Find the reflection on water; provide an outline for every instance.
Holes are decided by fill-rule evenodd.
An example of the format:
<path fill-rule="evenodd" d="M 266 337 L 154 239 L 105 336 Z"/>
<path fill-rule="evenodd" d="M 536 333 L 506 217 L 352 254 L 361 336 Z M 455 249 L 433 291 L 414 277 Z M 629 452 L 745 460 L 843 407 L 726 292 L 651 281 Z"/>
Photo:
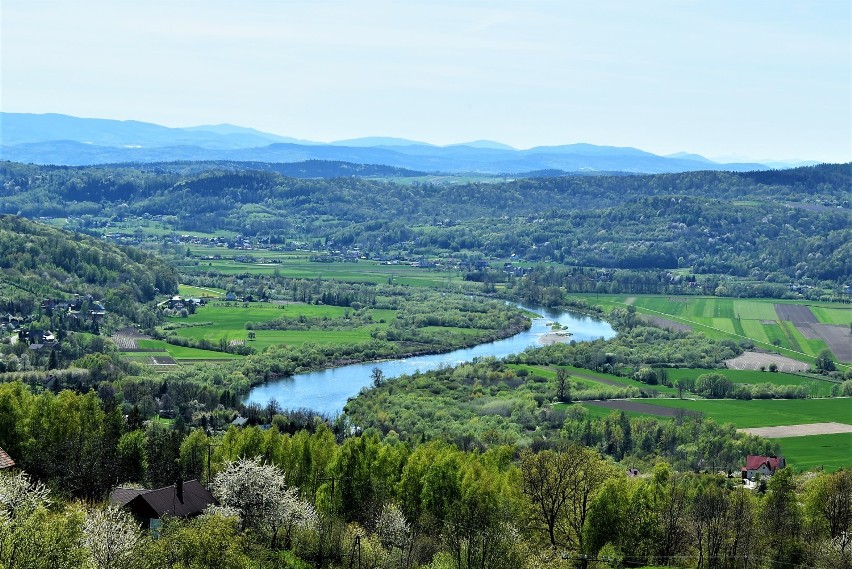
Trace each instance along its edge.
<path fill-rule="evenodd" d="M 478 357 L 493 356 L 499 358 L 522 351 L 528 347 L 541 345 L 539 339 L 551 331 L 548 323 L 557 322 L 570 332 L 572 340 L 581 341 L 613 337 L 616 333 L 607 322 L 577 313 L 521 306 L 543 316 L 533 320 L 531 328 L 510 338 L 442 354 L 428 355 L 395 360 L 357 364 L 300 374 L 261 385 L 252 389 L 245 401 L 264 405 L 273 398 L 285 409 L 307 408 L 332 416 L 340 413 L 347 400 L 357 395 L 363 387 L 370 385 L 372 368 L 379 368 L 387 379 L 419 371 L 424 372 L 468 362 Z"/>

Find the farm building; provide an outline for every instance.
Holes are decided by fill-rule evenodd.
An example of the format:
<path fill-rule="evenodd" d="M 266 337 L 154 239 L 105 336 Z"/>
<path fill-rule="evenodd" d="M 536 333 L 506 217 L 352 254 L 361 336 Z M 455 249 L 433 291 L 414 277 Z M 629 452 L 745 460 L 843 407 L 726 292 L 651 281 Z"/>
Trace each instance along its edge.
<path fill-rule="evenodd" d="M 174 485 L 154 490 L 127 488 L 118 487 L 110 495 L 110 502 L 123 506 L 128 509 L 145 528 L 156 529 L 161 525 L 161 518 L 165 515 L 176 517 L 189 518 L 200 515 L 207 506 L 215 504 L 215 498 L 197 479 L 186 482 L 180 480 Z"/>
<path fill-rule="evenodd" d="M 770 476 L 778 470 L 786 466 L 786 462 L 783 457 L 765 456 L 761 456 L 747 455 L 746 464 L 742 469 L 742 478 L 745 480 L 753 480 L 758 473 L 763 477 Z"/>

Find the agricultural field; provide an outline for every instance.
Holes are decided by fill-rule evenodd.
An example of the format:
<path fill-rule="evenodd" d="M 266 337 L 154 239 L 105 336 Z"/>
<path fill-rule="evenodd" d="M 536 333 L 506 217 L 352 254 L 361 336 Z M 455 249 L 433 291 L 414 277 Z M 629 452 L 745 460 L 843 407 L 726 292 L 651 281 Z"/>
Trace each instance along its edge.
<path fill-rule="evenodd" d="M 783 438 L 775 439 L 780 444 L 783 455 L 787 458 L 788 466 L 798 471 L 820 468 L 831 471 L 843 468 L 849 468 L 852 457 L 852 433 L 833 434 Z"/>
<path fill-rule="evenodd" d="M 179 295 L 184 298 L 188 297 L 193 298 L 220 298 L 226 296 L 226 291 L 219 289 L 181 284 L 179 287 Z"/>
<path fill-rule="evenodd" d="M 672 399 L 642 399 L 643 403 L 669 408 L 678 408 L 702 413 L 720 423 L 732 423 L 738 428 L 775 426 L 830 422 L 852 424 L 852 398 L 827 398 L 822 399 L 754 400 L 708 400 Z"/>
<path fill-rule="evenodd" d="M 668 399 L 614 400 L 582 404 L 592 417 L 606 416 L 613 411 L 622 410 L 630 416 L 652 415 L 663 418 L 674 416 L 678 410 L 700 413 L 720 423 L 732 423 L 738 428 L 778 426 L 833 422 L 852 425 L 852 399 L 845 398 L 827 399 L 779 400 L 690 400 Z M 830 470 L 852 466 L 852 433 L 838 433 L 788 437 L 772 439 L 781 444 L 781 451 L 792 467 L 801 470 L 823 466 Z M 659 413 L 655 412 L 655 407 L 660 409 Z"/>
<path fill-rule="evenodd" d="M 823 348 L 831 349 L 840 365 L 852 363 L 852 335 L 849 327 L 852 320 L 852 307 L 842 304 L 805 301 L 779 301 L 775 299 L 750 299 L 649 295 L 579 295 L 608 309 L 621 308 L 629 304 L 634 305 L 639 313 L 649 317 L 670 321 L 674 324 L 700 332 L 712 338 L 731 338 L 738 341 L 748 339 L 761 349 L 778 353 L 808 363 L 813 363 L 815 357 Z"/>
<path fill-rule="evenodd" d="M 785 373 L 775 373 L 756 370 L 714 369 L 680 368 L 682 369 L 667 369 L 669 379 L 673 382 L 679 378 L 685 377 L 694 379 L 701 375 L 708 373 L 718 373 L 726 377 L 736 384 L 759 384 L 768 383 L 785 386 L 802 386 L 808 389 L 810 397 L 826 397 L 831 396 L 834 383 L 804 375 Z"/>
<path fill-rule="evenodd" d="M 314 253 L 307 251 L 280 251 L 254 250 L 246 251 L 196 246 L 189 246 L 189 251 L 195 258 L 191 264 L 185 264 L 180 267 L 182 271 L 192 274 L 204 273 L 213 270 L 223 274 L 281 275 L 286 277 L 312 279 L 316 278 L 331 279 L 348 282 L 389 283 L 423 287 L 451 288 L 475 288 L 478 283 L 464 281 L 460 272 L 416 267 L 406 264 L 384 264 L 373 260 L 360 259 L 356 262 L 319 262 L 310 260 Z M 253 258 L 255 262 L 235 261 L 240 257 Z M 205 257 L 219 255 L 221 259 L 205 259 Z"/>
<path fill-rule="evenodd" d="M 605 418 L 611 414 L 616 409 L 595 404 L 591 402 L 578 403 L 586 412 L 586 416 L 591 419 Z M 660 418 L 660 415 L 639 412 L 634 410 L 623 410 L 628 417 L 649 417 Z M 552 406 L 556 410 L 566 411 L 574 404 L 562 403 L 557 403 Z"/>
<path fill-rule="evenodd" d="M 260 350 L 271 345 L 299 345 L 309 342 L 320 344 L 347 344 L 365 342 L 371 339 L 370 333 L 373 329 L 387 327 L 381 321 L 390 322 L 395 316 L 395 310 L 370 310 L 374 324 L 348 329 L 278 330 L 252 330 L 254 338 L 250 339 L 247 324 L 265 322 L 284 317 L 297 318 L 301 317 L 334 320 L 343 319 L 354 311 L 350 308 L 325 305 L 316 305 L 296 303 L 280 304 L 260 302 L 245 303 L 237 302 L 214 302 L 197 308 L 195 313 L 185 318 L 170 317 L 169 323 L 177 329 L 172 330 L 178 337 L 198 340 L 204 339 L 214 343 L 238 341 Z"/>
<path fill-rule="evenodd" d="M 204 361 L 236 359 L 243 357 L 238 355 L 215 351 L 199 349 L 174 345 L 168 343 L 160 340 L 151 339 L 147 340 L 139 340 L 139 346 L 140 352 L 124 353 L 132 358 L 152 356 L 161 356 L 165 353 L 179 363 L 190 363 Z"/>

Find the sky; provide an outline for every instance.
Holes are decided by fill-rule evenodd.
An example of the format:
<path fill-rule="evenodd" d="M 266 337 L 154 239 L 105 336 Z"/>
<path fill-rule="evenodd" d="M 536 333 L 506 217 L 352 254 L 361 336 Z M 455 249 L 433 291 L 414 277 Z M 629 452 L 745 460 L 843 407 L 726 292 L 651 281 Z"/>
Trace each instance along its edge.
<path fill-rule="evenodd" d="M 151 122 L 173 127 L 228 123 L 308 140 L 328 141 L 368 136 L 395 136 L 443 145 L 488 138 L 520 148 L 577 143 L 635 147 L 660 154 L 688 151 L 719 159 L 852 161 L 852 2 L 842 1 L 736 0 L 592 0 L 143 0 L 0 0 L 0 110 L 7 112 L 48 113 Z"/>

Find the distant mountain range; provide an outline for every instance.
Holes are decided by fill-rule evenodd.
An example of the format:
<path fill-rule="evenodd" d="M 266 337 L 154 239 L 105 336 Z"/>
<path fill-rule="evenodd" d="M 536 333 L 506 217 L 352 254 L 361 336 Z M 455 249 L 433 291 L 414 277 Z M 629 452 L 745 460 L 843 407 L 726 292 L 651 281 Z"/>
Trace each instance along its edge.
<path fill-rule="evenodd" d="M 179 128 L 172 128 L 146 122 L 81 118 L 58 114 L 0 113 L 0 159 L 28 163 L 64 165 L 87 165 L 109 163 L 218 160 L 287 163 L 315 160 L 341 161 L 356 164 L 375 164 L 426 172 L 512 174 L 535 171 L 656 173 L 707 170 L 745 171 L 768 169 L 768 165 L 756 163 L 717 163 L 695 154 L 682 153 L 660 156 L 634 148 L 577 144 L 537 147 L 526 150 L 519 150 L 498 142 L 483 140 L 444 146 L 397 138 L 372 137 L 321 143 L 280 136 L 252 129 L 226 124 Z"/>

